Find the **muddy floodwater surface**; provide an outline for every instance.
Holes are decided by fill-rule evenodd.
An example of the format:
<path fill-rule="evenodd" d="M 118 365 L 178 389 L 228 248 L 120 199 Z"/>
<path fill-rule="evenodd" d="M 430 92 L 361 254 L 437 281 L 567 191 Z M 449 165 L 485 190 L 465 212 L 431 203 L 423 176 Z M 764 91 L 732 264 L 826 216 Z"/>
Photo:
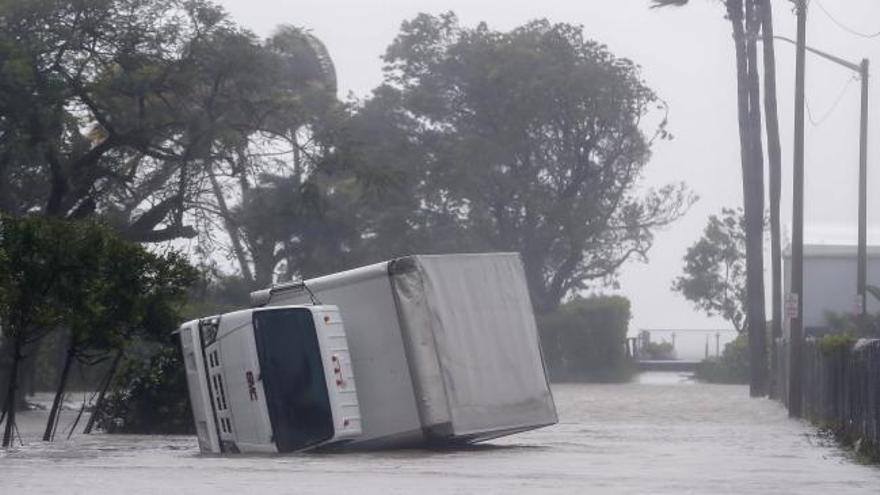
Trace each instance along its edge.
<path fill-rule="evenodd" d="M 747 387 L 696 384 L 677 374 L 652 373 L 626 385 L 554 385 L 553 390 L 560 417 L 559 425 L 452 452 L 419 450 L 275 456 L 200 456 L 194 436 L 156 436 L 82 435 L 48 444 L 38 441 L 45 412 L 24 413 L 21 423 L 25 446 L 0 452 L 0 493 L 178 494 L 261 493 L 318 494 L 452 493 L 507 494 L 550 493 L 845 494 L 880 494 L 880 468 L 862 465 L 803 422 L 788 419 L 786 411 L 772 400 L 749 400 Z M 61 429 L 71 413 L 61 420 Z"/>

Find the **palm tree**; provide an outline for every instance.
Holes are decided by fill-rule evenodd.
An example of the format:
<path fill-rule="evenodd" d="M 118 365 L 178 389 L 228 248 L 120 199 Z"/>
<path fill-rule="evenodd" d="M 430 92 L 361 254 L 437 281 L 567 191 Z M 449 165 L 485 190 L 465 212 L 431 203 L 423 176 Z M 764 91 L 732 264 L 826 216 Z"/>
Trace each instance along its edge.
<path fill-rule="evenodd" d="M 771 228 L 773 239 L 773 294 L 774 338 L 781 318 L 781 296 L 779 292 L 779 225 L 780 153 L 775 87 L 775 54 L 772 42 L 772 16 L 770 0 L 722 0 L 728 19 L 732 25 L 736 59 L 738 110 L 746 236 L 746 291 L 747 295 L 746 314 L 751 362 L 750 392 L 752 396 L 762 396 L 767 392 L 766 347 L 766 318 L 764 304 L 763 261 L 764 189 L 763 178 L 763 149 L 761 136 L 760 75 L 758 67 L 757 47 L 758 37 L 763 28 L 765 37 L 764 56 L 766 93 L 764 104 L 767 114 L 767 129 L 770 164 L 771 208 Z M 653 8 L 687 5 L 689 0 L 652 0 Z"/>
<path fill-rule="evenodd" d="M 267 41 L 267 46 L 285 56 L 290 65 L 305 78 L 323 85 L 325 89 L 334 94 L 337 90 L 337 78 L 334 64 L 325 45 L 316 37 L 306 30 L 290 25 L 282 25 L 277 27 L 274 33 Z"/>
<path fill-rule="evenodd" d="M 770 221 L 771 239 L 771 263 L 772 339 L 773 345 L 782 335 L 782 266 L 780 211 L 781 183 L 781 151 L 777 105 L 775 54 L 773 22 L 771 0 L 762 0 L 760 13 L 763 38 L 765 122 L 766 128 L 769 174 Z M 776 390 L 775 376 L 778 365 L 776 352 L 770 352 L 770 368 L 771 372 L 768 389 L 771 394 Z"/>
<path fill-rule="evenodd" d="M 247 135 L 232 150 L 228 159 L 230 171 L 229 176 L 237 178 L 237 189 L 238 205 L 228 203 L 221 178 L 214 169 L 208 172 L 217 212 L 229 237 L 232 251 L 240 267 L 242 276 L 252 288 L 261 288 L 270 282 L 276 265 L 275 245 L 257 248 L 248 241 L 247 226 L 242 223 L 240 210 L 252 202 L 256 191 L 266 192 L 261 184 L 251 184 L 248 174 L 265 177 L 272 181 L 289 184 L 301 184 L 309 173 L 307 157 L 317 154 L 307 152 L 306 147 L 311 140 L 309 123 L 336 104 L 337 80 L 335 67 L 324 44 L 307 30 L 289 25 L 280 25 L 265 43 L 265 47 L 277 57 L 278 67 L 290 93 L 289 100 L 300 102 L 294 112 L 286 111 L 267 116 L 264 126 L 276 138 L 285 142 L 291 151 L 292 159 L 288 172 L 292 179 L 273 177 L 259 171 L 259 166 L 249 154 Z M 297 197 L 298 191 L 288 190 L 289 197 Z"/>

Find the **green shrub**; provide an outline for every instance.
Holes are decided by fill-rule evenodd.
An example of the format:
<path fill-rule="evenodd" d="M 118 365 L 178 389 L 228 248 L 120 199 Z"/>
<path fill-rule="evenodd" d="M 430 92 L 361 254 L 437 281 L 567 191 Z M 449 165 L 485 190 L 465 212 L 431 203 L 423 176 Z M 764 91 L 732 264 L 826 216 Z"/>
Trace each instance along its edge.
<path fill-rule="evenodd" d="M 696 379 L 714 383 L 745 384 L 749 382 L 749 358 L 748 335 L 742 334 L 726 345 L 720 358 L 708 359 L 698 364 L 695 374 Z"/>
<path fill-rule="evenodd" d="M 178 346 L 169 343 L 146 359 L 129 359 L 117 378 L 114 390 L 105 403 L 100 426 L 104 431 L 112 433 L 165 434 L 194 434 L 195 432 L 189 401 L 184 367 Z"/>
<path fill-rule="evenodd" d="M 870 338 L 876 338 L 880 337 L 880 314 L 867 314 L 865 315 L 849 313 L 838 313 L 829 311 L 824 314 L 826 322 L 826 327 L 822 329 L 814 335 L 819 337 L 830 334 L 848 334 L 855 338 L 863 337 Z"/>
<path fill-rule="evenodd" d="M 630 303 L 627 298 L 616 296 L 597 296 L 588 298 L 577 298 L 563 305 L 555 312 L 542 316 L 538 320 L 543 349 L 551 379 L 555 381 L 626 381 L 634 374 L 634 365 L 625 354 L 626 335 L 630 318 Z"/>
<path fill-rule="evenodd" d="M 836 333 L 824 335 L 816 341 L 821 352 L 827 356 L 837 352 L 850 350 L 855 343 L 857 339 L 855 336 L 850 333 L 847 332 L 843 333 Z"/>
<path fill-rule="evenodd" d="M 246 306 L 249 296 L 249 290 L 243 279 L 231 276 L 219 277 L 204 273 L 201 278 L 190 290 L 188 302 L 179 315 L 168 315 L 173 319 L 152 322 L 160 330 L 153 332 L 155 339 L 139 342 L 130 346 L 123 369 L 118 373 L 112 390 L 103 407 L 99 427 L 110 433 L 165 434 L 185 434 L 194 433 L 194 429 L 184 369 L 178 339 L 169 335 L 181 320 L 194 319 L 237 309 Z"/>

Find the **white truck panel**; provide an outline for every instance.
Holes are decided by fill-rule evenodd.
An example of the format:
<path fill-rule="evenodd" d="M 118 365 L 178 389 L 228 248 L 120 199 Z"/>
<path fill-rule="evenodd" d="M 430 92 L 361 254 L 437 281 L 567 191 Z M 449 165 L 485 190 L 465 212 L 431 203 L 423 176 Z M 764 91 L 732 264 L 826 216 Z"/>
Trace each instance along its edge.
<path fill-rule="evenodd" d="M 334 306 L 322 311 L 315 311 L 315 322 L 317 326 L 317 334 L 321 347 L 326 381 L 332 408 L 338 414 L 334 414 L 336 436 L 358 437 L 362 435 L 362 422 L 355 378 L 351 357 L 347 342 L 347 338 L 340 312 Z"/>
<path fill-rule="evenodd" d="M 191 406 L 193 413 L 200 450 L 204 452 L 220 452 L 220 447 L 217 431 L 210 403 L 211 399 L 205 378 L 205 364 L 201 350 L 198 320 L 183 325 L 180 330 L 180 336 Z"/>
<path fill-rule="evenodd" d="M 416 266 L 408 270 L 397 269 L 392 277 L 400 305 L 412 309 L 402 313 L 405 327 L 424 348 L 411 367 L 426 370 L 418 375 L 425 378 L 423 389 L 436 388 L 434 392 L 426 393 L 425 398 L 446 398 L 447 414 L 432 412 L 439 420 L 448 415 L 451 422 L 451 433 L 456 436 L 477 435 L 554 424 L 558 419 L 545 371 L 535 321 L 520 259 L 517 254 L 492 253 L 488 254 L 416 256 L 412 261 Z M 434 404 L 431 411 L 442 410 L 442 404 Z M 427 350 L 432 344 L 435 352 L 434 356 Z"/>
<path fill-rule="evenodd" d="M 304 304 L 315 298 L 321 303 L 338 305 L 346 322 L 354 372 L 358 382 L 364 435 L 354 442 L 375 445 L 401 446 L 414 441 L 476 441 L 556 423 L 557 417 L 544 366 L 535 322 L 520 256 L 515 253 L 410 256 L 310 280 L 303 283 L 278 286 L 251 295 L 255 305 Z"/>

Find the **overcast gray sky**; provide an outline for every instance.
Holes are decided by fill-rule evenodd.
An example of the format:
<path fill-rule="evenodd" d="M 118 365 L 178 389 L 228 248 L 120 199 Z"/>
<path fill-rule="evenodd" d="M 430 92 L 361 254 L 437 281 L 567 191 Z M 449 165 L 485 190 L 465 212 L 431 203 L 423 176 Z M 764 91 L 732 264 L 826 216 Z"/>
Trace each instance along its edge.
<path fill-rule="evenodd" d="M 623 269 L 620 292 L 632 299 L 634 316 L 631 328 L 726 328 L 724 321 L 704 317 L 669 289 L 672 279 L 680 273 L 685 249 L 698 238 L 708 216 L 727 206 L 738 206 L 742 200 L 735 99 L 735 70 L 729 24 L 724 19 L 720 0 L 693 0 L 688 8 L 649 10 L 649 0 L 383 0 L 219 0 L 239 23 L 265 37 L 281 22 L 308 28 L 326 44 L 337 68 L 341 98 L 350 92 L 364 98 L 381 80 L 381 55 L 397 33 L 400 23 L 420 12 L 437 13 L 453 10 L 465 26 L 486 21 L 492 29 L 507 30 L 537 17 L 583 25 L 586 36 L 608 45 L 617 56 L 630 58 L 642 66 L 644 79 L 671 106 L 670 128 L 676 139 L 656 145 L 644 179 L 645 188 L 683 180 L 702 198 L 684 219 L 658 235 L 648 264 L 630 263 Z M 855 242 L 859 94 L 858 83 L 847 70 L 815 58 L 807 58 L 807 102 L 818 125 L 807 124 L 806 202 L 807 241 Z M 808 44 L 854 61 L 870 57 L 880 75 L 880 38 L 866 39 L 844 31 L 823 12 L 820 5 L 846 26 L 865 33 L 880 32 L 880 3 L 876 0 L 812 0 L 808 28 Z M 788 223 L 791 217 L 790 198 L 794 55 L 793 46 L 777 44 L 784 165 L 783 220 Z M 880 244 L 880 176 L 876 165 L 880 159 L 880 145 L 871 138 L 869 172 L 869 229 Z M 794 38 L 794 18 L 789 0 L 775 0 L 776 33 Z M 872 83 L 871 136 L 880 135 L 880 95 Z"/>

